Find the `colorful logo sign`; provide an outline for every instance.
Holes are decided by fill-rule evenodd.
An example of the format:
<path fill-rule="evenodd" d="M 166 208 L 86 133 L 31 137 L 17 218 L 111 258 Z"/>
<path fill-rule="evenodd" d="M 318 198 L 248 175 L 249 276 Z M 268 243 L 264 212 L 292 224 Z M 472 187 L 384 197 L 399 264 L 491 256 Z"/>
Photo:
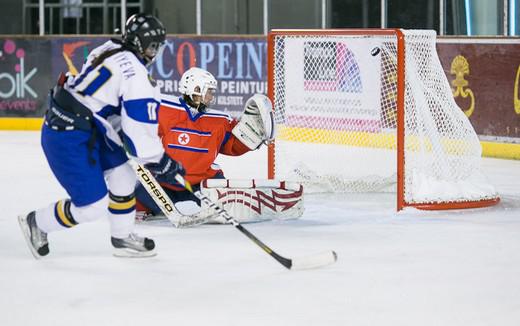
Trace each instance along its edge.
<path fill-rule="evenodd" d="M 83 60 L 85 60 L 88 54 L 88 50 L 87 46 L 91 43 L 83 40 L 78 42 L 64 43 L 63 46 L 62 54 L 67 65 L 68 71 L 73 75 L 78 75 L 78 70 L 75 66 L 72 60 L 78 48 L 83 50 Z"/>
<path fill-rule="evenodd" d="M 26 42 L 18 42 L 12 39 L 5 39 L 3 43 L 0 43 L 0 111 L 16 113 L 31 112 L 37 111 L 39 106 L 38 101 L 39 96 L 34 78 L 38 72 L 38 68 L 29 65 L 28 52 L 24 46 L 29 44 Z"/>
<path fill-rule="evenodd" d="M 328 42 L 305 42 L 304 47 L 304 89 L 308 91 L 336 91 L 352 93 L 358 93 L 362 92 L 362 86 L 360 70 L 354 54 L 345 44 L 341 43 L 326 41 Z"/>
<path fill-rule="evenodd" d="M 14 63 L 12 71 L 2 72 L 0 74 L 0 81 L 3 81 L 3 87 L 0 88 L 0 98 L 10 98 L 12 97 L 21 98 L 25 97 L 26 93 L 35 98 L 37 97 L 37 93 L 31 87 L 29 83 L 30 79 L 35 75 L 38 70 L 37 67 L 27 71 L 25 65 L 25 50 L 22 48 L 17 48 L 16 43 L 9 39 L 4 42 L 0 56 L 0 60 L 8 60 L 8 56 L 15 57 Z"/>

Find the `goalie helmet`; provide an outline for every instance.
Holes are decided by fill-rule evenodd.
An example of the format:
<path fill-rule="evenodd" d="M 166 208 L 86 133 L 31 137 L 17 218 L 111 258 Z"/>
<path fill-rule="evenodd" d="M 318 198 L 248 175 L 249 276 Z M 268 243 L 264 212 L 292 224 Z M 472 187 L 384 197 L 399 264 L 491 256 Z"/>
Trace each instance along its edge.
<path fill-rule="evenodd" d="M 140 13 L 132 15 L 126 22 L 125 27 L 125 32 L 123 35 L 123 43 L 136 52 L 146 61 L 146 65 L 148 66 L 152 64 L 165 42 L 166 31 L 161 21 L 154 16 Z"/>
<path fill-rule="evenodd" d="M 194 107 L 200 112 L 205 112 L 207 107 L 214 103 L 217 86 L 217 82 L 214 76 L 209 72 L 200 68 L 193 67 L 187 70 L 182 76 L 179 83 L 179 92 L 184 95 L 184 98 L 190 106 Z"/>

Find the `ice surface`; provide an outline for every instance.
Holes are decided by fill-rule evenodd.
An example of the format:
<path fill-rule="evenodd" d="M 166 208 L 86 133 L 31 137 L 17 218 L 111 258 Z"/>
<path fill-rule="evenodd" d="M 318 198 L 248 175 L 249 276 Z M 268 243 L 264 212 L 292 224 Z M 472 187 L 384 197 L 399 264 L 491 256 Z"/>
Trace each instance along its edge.
<path fill-rule="evenodd" d="M 520 162 L 491 159 L 484 160 L 484 170 L 501 195 L 501 204 L 491 208 L 445 212 L 423 212 L 411 209 L 395 214 L 395 194 L 310 195 L 306 197 L 306 211 L 300 220 L 249 224 L 247 228 L 282 255 L 291 258 L 333 249 L 338 253 L 338 262 L 325 268 L 305 271 L 288 271 L 231 226 L 204 226 L 191 229 L 178 229 L 166 227 L 138 226 L 138 233 L 155 238 L 159 255 L 150 259 L 119 259 L 112 256 L 107 222 L 103 220 L 49 235 L 51 254 L 38 262 L 32 257 L 18 228 L 16 216 L 66 196 L 51 174 L 39 145 L 39 132 L 0 132 L 0 203 L 0 325 L 179 325 L 268 325 L 327 326 L 386 325 L 473 325 L 520 325 Z M 265 177 L 265 152 L 257 152 L 235 159 L 219 158 L 229 177 Z"/>

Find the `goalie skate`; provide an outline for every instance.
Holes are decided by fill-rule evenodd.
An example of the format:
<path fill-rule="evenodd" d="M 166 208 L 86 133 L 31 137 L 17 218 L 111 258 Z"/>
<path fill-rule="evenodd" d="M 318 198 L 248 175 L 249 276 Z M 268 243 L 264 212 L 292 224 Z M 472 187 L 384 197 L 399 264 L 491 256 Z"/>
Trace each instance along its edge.
<path fill-rule="evenodd" d="M 167 226 L 171 226 L 171 223 L 172 224 L 164 214 L 161 214 L 155 215 L 151 213 L 143 211 L 136 211 L 136 224 L 156 225 L 160 226 L 164 225 Z"/>
<path fill-rule="evenodd" d="M 136 223 L 149 225 L 156 226 L 171 226 L 173 225 L 178 228 L 185 228 L 194 227 L 203 224 L 207 223 L 211 223 L 218 216 L 214 212 L 205 210 L 207 211 L 199 211 L 198 213 L 190 214 L 183 214 L 179 212 L 173 212 L 169 218 L 162 214 L 155 215 L 147 212 L 141 211 L 136 212 Z"/>

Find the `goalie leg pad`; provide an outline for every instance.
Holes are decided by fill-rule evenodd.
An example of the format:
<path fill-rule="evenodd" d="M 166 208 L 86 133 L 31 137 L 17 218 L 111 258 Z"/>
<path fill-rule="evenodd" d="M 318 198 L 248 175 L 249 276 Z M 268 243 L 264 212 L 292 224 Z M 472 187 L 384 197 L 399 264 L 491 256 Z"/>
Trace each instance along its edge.
<path fill-rule="evenodd" d="M 220 203 L 228 213 L 241 223 L 248 222 L 257 222 L 269 220 L 282 220 L 295 219 L 301 217 L 304 211 L 303 192 L 303 185 L 296 183 L 291 183 L 283 181 L 269 180 L 245 180 L 223 179 L 211 179 L 203 182 L 200 190 L 213 201 Z M 213 223 L 226 223 L 225 219 L 221 217 L 213 219 Z M 202 206 L 202 211 L 206 211 L 210 208 Z"/>
<path fill-rule="evenodd" d="M 298 183 L 273 180 L 245 179 L 208 179 L 201 184 L 200 191 L 214 202 L 218 202 L 231 216 L 241 223 L 258 222 L 272 220 L 285 220 L 296 219 L 302 216 L 304 211 L 303 186 Z M 194 201 L 180 201 L 175 204 L 179 227 L 184 228 L 207 223 L 214 224 L 227 224 L 226 219 L 216 213 L 214 209 L 203 203 L 201 208 Z M 150 222 L 157 223 L 157 218 L 152 218 Z"/>

